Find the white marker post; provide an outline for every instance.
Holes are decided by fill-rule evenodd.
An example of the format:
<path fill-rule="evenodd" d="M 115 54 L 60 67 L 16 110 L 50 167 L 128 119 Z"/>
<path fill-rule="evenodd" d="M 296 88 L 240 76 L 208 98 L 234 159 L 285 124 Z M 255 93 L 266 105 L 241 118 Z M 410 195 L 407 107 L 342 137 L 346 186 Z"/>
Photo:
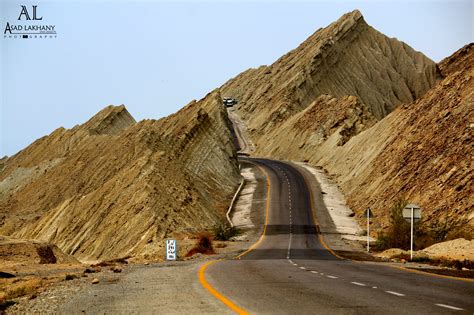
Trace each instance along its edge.
<path fill-rule="evenodd" d="M 177 250 L 176 240 L 166 240 L 166 259 L 169 260 L 176 260 L 177 256 L 176 254 Z"/>
<path fill-rule="evenodd" d="M 370 211 L 371 210 L 367 211 L 367 252 L 370 252 Z"/>
<path fill-rule="evenodd" d="M 419 221 L 421 218 L 421 209 L 418 205 L 414 204 L 407 204 L 403 210 L 402 212 L 403 216 L 407 221 L 409 220 L 411 224 L 410 248 L 410 262 L 413 258 L 413 254 L 414 232 L 414 223 L 415 221 Z"/>
<path fill-rule="evenodd" d="M 373 217 L 373 214 L 370 208 L 370 207 L 366 209 L 366 214 L 365 212 L 367 219 L 367 252 L 370 252 L 370 218 Z"/>

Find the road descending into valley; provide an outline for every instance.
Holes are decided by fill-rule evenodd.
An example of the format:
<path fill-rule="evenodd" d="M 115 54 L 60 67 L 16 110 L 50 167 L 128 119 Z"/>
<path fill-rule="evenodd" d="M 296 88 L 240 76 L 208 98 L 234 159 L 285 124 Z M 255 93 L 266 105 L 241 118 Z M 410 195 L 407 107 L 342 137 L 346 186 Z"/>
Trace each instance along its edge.
<path fill-rule="evenodd" d="M 339 258 L 331 250 L 325 243 L 331 222 L 321 198 L 321 194 L 311 174 L 293 163 L 245 156 L 241 155 L 239 159 L 245 169 L 252 165 L 257 183 L 251 202 L 251 221 L 262 230 L 262 236 L 254 243 L 243 240 L 227 243 L 227 251 L 214 256 L 205 255 L 189 260 L 150 263 L 149 265 L 132 264 L 117 274 L 106 268 L 92 276 L 101 280 L 97 284 L 85 286 L 76 293 L 71 293 L 54 311 L 48 311 L 52 300 L 63 295 L 61 289 L 29 301 L 25 304 L 37 304 L 36 308 L 28 308 L 17 313 L 104 314 L 224 314 L 228 313 L 279 314 L 474 314 L 474 281 L 465 279 L 457 279 L 401 269 L 382 263 L 353 261 Z M 242 143 L 239 138 L 247 134 L 244 130 L 235 133 L 238 145 L 245 154 L 253 154 L 255 148 L 250 140 Z M 258 238 L 258 230 L 243 237 L 247 240 Z M 63 283 L 75 286 L 83 280 L 76 279 Z M 245 128 L 245 124 L 241 120 L 237 127 Z"/>
<path fill-rule="evenodd" d="M 474 281 L 449 278 L 401 269 L 371 262 L 358 262 L 339 258 L 327 247 L 318 231 L 317 219 L 318 210 L 313 207 L 314 200 L 303 175 L 289 163 L 266 159 L 240 157 L 243 160 L 252 163 L 264 173 L 267 179 L 266 208 L 261 210 L 266 212 L 265 226 L 261 238 L 248 250 L 233 259 L 213 261 L 205 264 L 199 270 L 200 281 L 207 290 L 230 309 L 238 313 L 317 314 L 353 313 L 360 314 L 419 314 L 474 313 Z"/>

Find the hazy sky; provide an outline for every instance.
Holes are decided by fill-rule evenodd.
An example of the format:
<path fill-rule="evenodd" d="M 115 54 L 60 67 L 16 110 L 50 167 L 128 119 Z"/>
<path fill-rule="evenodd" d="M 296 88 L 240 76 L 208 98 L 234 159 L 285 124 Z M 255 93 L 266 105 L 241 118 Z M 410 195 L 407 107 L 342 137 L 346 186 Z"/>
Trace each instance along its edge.
<path fill-rule="evenodd" d="M 135 119 L 158 118 L 170 114 L 194 99 L 200 99 L 208 92 L 248 68 L 271 63 L 283 54 L 295 47 L 320 27 L 324 27 L 349 11 L 358 8 L 369 24 L 387 35 L 404 41 L 437 62 L 473 40 L 473 1 L 309 1 L 301 2 L 289 1 L 169 1 L 48 1 L 0 0 L 0 19 L 2 31 L 0 57 L 0 156 L 14 154 L 35 140 L 61 126 L 68 128 L 84 122 L 108 104 L 125 104 Z M 12 39 L 3 37 L 6 23 L 19 24 L 17 20 L 21 10 L 21 4 L 27 5 L 31 15 L 31 5 L 37 5 L 37 17 L 44 17 L 37 24 L 56 25 L 57 39 Z"/>

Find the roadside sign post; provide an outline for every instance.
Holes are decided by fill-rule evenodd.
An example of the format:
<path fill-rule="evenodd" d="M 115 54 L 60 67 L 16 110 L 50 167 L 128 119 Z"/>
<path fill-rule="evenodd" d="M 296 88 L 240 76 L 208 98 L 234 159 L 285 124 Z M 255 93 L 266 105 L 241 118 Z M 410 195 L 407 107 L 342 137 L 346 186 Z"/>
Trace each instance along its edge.
<path fill-rule="evenodd" d="M 411 207 L 411 227 L 410 244 L 410 260 L 414 259 L 413 258 L 413 236 L 414 214 L 414 209 L 415 208 Z"/>
<path fill-rule="evenodd" d="M 370 208 L 371 207 L 368 207 L 365 212 L 365 214 L 367 218 L 367 252 L 370 252 L 370 218 L 374 217 L 373 216 L 373 214 Z"/>
<path fill-rule="evenodd" d="M 169 260 L 176 260 L 177 256 L 177 247 L 176 240 L 166 240 L 166 259 Z"/>
<path fill-rule="evenodd" d="M 367 252 L 370 252 L 370 208 L 368 208 L 366 212 L 367 212 Z"/>
<path fill-rule="evenodd" d="M 410 260 L 414 259 L 413 258 L 413 243 L 414 237 L 414 223 L 415 221 L 419 221 L 421 218 L 421 209 L 418 205 L 409 203 L 405 207 L 402 213 L 404 218 L 411 223 L 410 247 Z"/>

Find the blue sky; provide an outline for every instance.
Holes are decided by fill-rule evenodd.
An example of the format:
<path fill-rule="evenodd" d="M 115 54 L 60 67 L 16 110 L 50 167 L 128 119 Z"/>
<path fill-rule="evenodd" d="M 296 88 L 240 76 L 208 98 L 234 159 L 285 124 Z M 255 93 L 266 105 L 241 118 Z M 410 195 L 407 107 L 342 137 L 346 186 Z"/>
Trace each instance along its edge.
<path fill-rule="evenodd" d="M 388 36 L 402 40 L 437 62 L 473 40 L 473 1 L 303 1 L 169 1 L 41 1 L 0 0 L 0 19 L 2 31 L 0 57 L 0 156 L 14 154 L 38 138 L 48 134 L 60 126 L 70 128 L 87 120 L 105 106 L 125 104 L 132 115 L 138 120 L 149 118 L 157 119 L 174 112 L 192 100 L 200 98 L 232 77 L 248 68 L 271 63 L 283 54 L 294 48 L 316 30 L 329 24 L 345 13 L 357 8 L 361 11 L 368 23 Z M 43 16 L 42 24 L 55 24 L 58 35 L 55 39 L 11 39 L 2 37 L 6 22 L 17 24 L 22 5 L 37 5 L 38 17 Z"/>

